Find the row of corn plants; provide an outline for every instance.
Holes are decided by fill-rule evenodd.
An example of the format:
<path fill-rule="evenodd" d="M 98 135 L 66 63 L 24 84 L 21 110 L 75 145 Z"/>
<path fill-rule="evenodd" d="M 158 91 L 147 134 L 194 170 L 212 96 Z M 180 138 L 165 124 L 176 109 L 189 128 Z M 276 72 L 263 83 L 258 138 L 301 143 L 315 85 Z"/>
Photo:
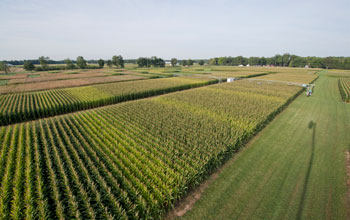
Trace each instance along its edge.
<path fill-rule="evenodd" d="M 350 79 L 348 78 L 343 77 L 338 80 L 339 92 L 340 90 L 341 97 L 344 102 L 349 102 L 350 100 Z"/>
<path fill-rule="evenodd" d="M 18 93 L 4 95 L 0 95 L 0 125 L 5 125 L 41 118 L 88 109 L 121 102 L 158 95 L 170 92 L 182 90 L 214 83 L 216 80 L 188 78 L 182 77 L 159 79 L 126 82 L 114 83 L 91 86 L 80 87 L 52 90 L 36 92 Z"/>
<path fill-rule="evenodd" d="M 159 219 L 181 198 L 193 187 L 197 185 L 214 170 L 221 165 L 224 160 L 234 153 L 259 130 L 285 105 L 300 91 L 298 87 L 244 80 L 231 83 L 219 84 L 142 100 L 138 100 L 50 118 L 0 127 L 0 219 Z"/>

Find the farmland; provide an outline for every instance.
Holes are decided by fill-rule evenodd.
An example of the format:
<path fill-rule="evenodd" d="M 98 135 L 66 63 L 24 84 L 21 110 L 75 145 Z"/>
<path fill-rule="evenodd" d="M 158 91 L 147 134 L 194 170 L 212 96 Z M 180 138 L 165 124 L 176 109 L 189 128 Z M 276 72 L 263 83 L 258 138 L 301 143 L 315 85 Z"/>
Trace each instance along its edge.
<path fill-rule="evenodd" d="M 126 81 L 145 79 L 145 77 L 130 75 L 115 75 L 117 76 L 95 77 L 77 78 L 73 79 L 59 80 L 44 81 L 40 82 L 40 81 L 30 83 L 8 84 L 0 87 L 0 94 L 14 93 L 25 92 L 54 89 L 80 86 L 96 84 L 97 83 L 106 83 Z"/>
<path fill-rule="evenodd" d="M 212 181 L 202 193 L 199 200 L 194 204 L 193 208 L 182 217 L 176 218 L 185 220 L 208 219 L 341 219 L 350 219 L 349 204 L 350 193 L 349 186 L 350 176 L 349 135 L 350 105 L 341 101 L 338 89 L 338 79 L 323 72 L 315 83 L 316 87 L 314 93 L 311 97 L 301 96 L 294 101 L 256 137 L 251 141 L 247 147 L 231 159 L 227 163 L 220 171 L 211 177 Z"/>
<path fill-rule="evenodd" d="M 339 90 L 343 101 L 348 102 L 350 101 L 350 78 L 345 78 L 343 77 L 338 80 L 338 82 Z"/>
<path fill-rule="evenodd" d="M 290 1 L 126 1 L 67 1 L 5 0 L 1 2 L 0 25 L 1 34 L 0 53 L 0 220 L 350 220 L 350 33 L 348 29 L 350 18 L 350 0 L 296 2 Z"/>
<path fill-rule="evenodd" d="M 179 75 L 204 75 L 208 77 L 227 78 L 236 78 L 234 77 L 242 78 L 257 77 L 261 75 L 259 78 L 269 80 L 274 80 L 287 81 L 301 83 L 307 83 L 317 77 L 316 73 L 318 69 L 292 68 L 264 67 L 243 67 L 221 66 L 208 66 L 200 67 L 196 66 L 190 67 L 168 67 L 164 69 L 154 68 L 137 68 L 137 69 L 130 67 L 128 73 L 131 74 L 137 72 L 142 73 L 162 75 L 166 76 Z"/>
<path fill-rule="evenodd" d="M 311 82 L 317 78 L 317 75 L 315 70 L 309 70 L 293 71 L 289 71 L 291 70 L 288 71 L 278 72 L 274 74 L 272 74 L 261 76 L 256 77 L 256 79 L 268 80 L 279 81 L 291 82 L 298 83 L 304 83 L 306 84 Z"/>
<path fill-rule="evenodd" d="M 223 161 L 239 149 L 294 97 L 301 91 L 299 87 L 276 83 L 254 82 L 244 80 L 233 83 L 213 85 L 143 100 L 139 100 L 61 116 L 8 126 L 0 127 L 0 173 L 1 177 L 0 217 L 4 219 L 26 218 L 77 219 L 99 218 L 106 219 L 116 218 L 120 219 L 159 218 L 180 198 L 190 189 L 196 186 L 210 173 L 221 165 Z"/>
<path fill-rule="evenodd" d="M 339 167 L 344 161 L 345 139 L 341 131 L 335 145 L 342 146 L 316 152 L 328 162 L 320 160 L 312 166 L 320 175 L 311 174 L 305 178 L 302 174 L 308 168 L 305 164 L 310 152 L 300 150 L 308 147 L 311 129 L 304 126 L 314 111 L 320 116 L 313 117 L 311 127 L 316 123 L 318 132 L 323 131 L 325 145 L 332 146 L 331 137 L 325 134 L 326 125 L 320 123 L 323 117 L 321 111 L 332 97 L 333 108 L 327 109 L 327 115 L 337 111 L 346 119 L 341 94 L 346 94 L 349 82 L 344 71 L 331 72 L 327 74 L 316 69 L 256 67 L 228 67 L 224 66 L 145 68 L 135 68 L 130 66 L 125 69 L 106 69 L 100 73 L 91 71 L 91 75 L 84 71 L 73 73 L 31 73 L 34 77 L 16 85 L 31 86 L 41 83 L 54 83 L 62 81 L 89 79 L 125 76 L 141 77 L 127 82 L 99 83 L 95 81 L 87 86 L 76 86 L 40 91 L 0 94 L 1 127 L 0 133 L 0 219 L 149 219 L 178 218 L 177 210 L 187 203 L 182 199 L 194 192 L 213 174 L 217 177 L 190 211 L 184 213 L 183 219 L 228 219 L 232 217 L 246 219 L 273 219 L 290 218 L 309 219 L 316 215 L 318 219 L 324 219 L 326 215 L 322 210 L 329 210 L 328 216 L 344 220 L 345 212 L 344 200 L 339 200 L 347 189 L 342 184 L 344 167 Z M 314 82 L 320 75 L 315 88 L 315 97 L 297 97 L 302 91 L 301 84 Z M 221 83 L 228 77 L 237 77 L 243 79 L 230 83 Z M 277 118 L 273 118 L 296 98 L 304 104 L 295 101 Z M 327 153 L 338 159 L 336 163 L 328 158 Z M 20 81 L 20 74 L 8 75 Z M 314 108 L 306 113 L 309 101 Z M 327 173 L 335 182 L 331 182 L 323 173 Z M 329 191 L 321 190 L 331 185 Z M 293 158 L 301 162 L 297 166 Z M 326 88 L 333 90 L 328 95 Z M 280 186 L 279 194 L 274 190 Z M 317 208 L 310 204 L 314 200 Z M 251 208 L 258 210 L 251 214 Z M 308 187 L 318 188 L 310 191 Z M 336 173 L 330 174 L 329 168 Z M 329 134 L 338 137 L 334 132 Z"/>
<path fill-rule="evenodd" d="M 216 82 L 216 79 L 202 78 L 177 77 L 173 78 L 145 80 L 131 82 L 125 82 L 104 84 L 81 87 L 77 87 L 36 92 L 18 93 L 4 95 L 0 95 L 0 125 L 3 125 L 45 117 L 102 106 L 145 97 L 162 94 L 168 92 L 196 87 Z"/>

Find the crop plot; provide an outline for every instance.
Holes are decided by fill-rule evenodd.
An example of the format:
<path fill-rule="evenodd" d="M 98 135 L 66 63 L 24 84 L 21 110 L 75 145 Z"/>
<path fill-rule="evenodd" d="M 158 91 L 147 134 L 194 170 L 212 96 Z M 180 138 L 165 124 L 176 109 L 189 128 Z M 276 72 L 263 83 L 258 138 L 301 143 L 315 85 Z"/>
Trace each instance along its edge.
<path fill-rule="evenodd" d="M 243 80 L 234 83 L 220 84 L 176 93 L 143 100 L 134 101 L 82 112 L 3 127 L 0 127 L 0 190 L 0 215 L 2 219 L 19 218 L 84 219 L 88 218 L 121 219 L 158 219 L 180 198 L 191 188 L 200 183 L 212 170 L 221 165 L 223 159 L 232 154 L 267 123 L 290 100 L 301 90 L 297 87 L 278 84 L 259 83 Z"/>
<path fill-rule="evenodd" d="M 0 125 L 3 125 L 45 117 L 81 110 L 88 109 L 105 105 L 118 103 L 120 102 L 162 94 L 169 92 L 192 88 L 216 82 L 216 80 L 205 78 L 198 78 L 176 77 L 177 78 L 156 79 L 104 84 L 90 86 L 69 88 L 36 92 L 18 93 L 4 95 L 0 95 Z"/>
<path fill-rule="evenodd" d="M 349 102 L 350 100 L 350 78 L 348 78 L 342 77 L 344 78 L 340 78 L 338 81 L 339 90 L 343 101 L 345 102 Z"/>

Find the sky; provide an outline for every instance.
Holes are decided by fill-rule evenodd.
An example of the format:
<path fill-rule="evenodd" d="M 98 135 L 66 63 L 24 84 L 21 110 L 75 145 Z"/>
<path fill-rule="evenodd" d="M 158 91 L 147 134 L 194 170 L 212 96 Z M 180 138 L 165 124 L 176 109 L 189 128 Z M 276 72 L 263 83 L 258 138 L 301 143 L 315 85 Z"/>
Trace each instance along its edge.
<path fill-rule="evenodd" d="M 205 59 L 222 56 L 262 56 L 269 57 L 278 54 L 288 53 L 304 56 L 350 56 L 350 0 L 344 0 L 237 0 L 197 0 L 101 0 L 97 1 L 85 0 L 0 0 L 0 60 L 11 60 L 36 59 L 40 56 L 47 56 L 55 60 L 59 60 L 67 58 L 75 59 L 80 55 L 87 59 L 108 59 L 115 55 L 121 55 L 127 59 L 155 56 L 167 59 L 174 57 L 180 59 Z"/>

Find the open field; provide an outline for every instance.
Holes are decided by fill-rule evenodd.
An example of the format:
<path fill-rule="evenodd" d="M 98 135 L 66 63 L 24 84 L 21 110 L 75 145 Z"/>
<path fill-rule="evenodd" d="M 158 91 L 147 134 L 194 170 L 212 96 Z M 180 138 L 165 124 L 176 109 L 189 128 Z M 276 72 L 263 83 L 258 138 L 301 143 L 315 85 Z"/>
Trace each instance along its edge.
<path fill-rule="evenodd" d="M 9 80 L 0 80 L 0 86 L 5 85 L 7 85 Z"/>
<path fill-rule="evenodd" d="M 189 67 L 107 69 L 66 73 L 35 73 L 25 77 L 27 83 L 17 84 L 22 89 L 44 83 L 68 82 L 72 80 L 92 80 L 90 85 L 33 92 L 25 92 L 0 95 L 1 124 L 6 124 L 35 119 L 39 120 L 0 127 L 0 219 L 35 219 L 40 218 L 59 219 L 147 219 L 174 218 L 185 213 L 184 219 L 345 219 L 350 216 L 350 184 L 350 152 L 350 143 L 345 135 L 349 130 L 350 106 L 342 101 L 341 94 L 347 94 L 348 79 L 343 71 L 326 74 L 317 69 L 254 67 L 193 66 Z M 314 96 L 306 98 L 304 94 L 295 101 L 265 129 L 249 143 L 247 148 L 242 148 L 301 92 L 302 88 L 287 82 L 309 83 L 317 78 Z M 181 200 L 189 192 L 199 190 L 198 186 L 227 160 L 223 168 L 205 183 L 208 187 L 190 211 L 194 201 L 198 200 L 198 192 L 188 208 L 185 200 Z M 123 77 L 133 77 L 129 82 L 99 83 L 98 78 Z M 229 77 L 248 78 L 230 83 L 210 84 Z M 156 95 L 160 96 L 117 104 L 121 102 Z M 165 95 L 161 94 L 185 89 L 189 90 Z M 169 212 L 177 202 L 180 202 L 173 212 Z M 159 79 L 146 79 L 153 77 L 170 77 Z M 61 79 L 65 74 L 71 79 Z M 71 113 L 61 116 L 49 117 L 65 113 Z M 86 110 L 105 105 L 109 106 Z M 70 78 L 72 74 L 79 78 Z M 203 88 L 190 89 L 199 86 Z"/>
<path fill-rule="evenodd" d="M 178 77 L 170 78 L 133 81 L 95 85 L 43 91 L 37 92 L 17 93 L 4 95 L 0 95 L 0 125 L 4 125 L 46 117 L 107 105 L 121 102 L 131 100 L 158 95 L 170 92 L 192 88 L 218 82 L 216 79 L 202 78 Z"/>
<path fill-rule="evenodd" d="M 182 196 L 191 188 L 199 184 L 206 175 L 220 166 L 223 160 L 239 149 L 248 139 L 262 128 L 292 98 L 299 92 L 301 88 L 277 83 L 259 83 L 244 80 L 231 83 L 226 83 L 204 87 L 143 100 L 134 101 L 86 111 L 4 127 L 0 127 L 0 200 L 0 217 L 4 219 L 27 218 L 75 219 L 101 218 L 136 219 L 159 218 Z"/>
<path fill-rule="evenodd" d="M 147 78 L 155 77 L 151 75 L 141 74 L 138 75 L 133 73 L 129 74 L 123 69 L 107 68 L 102 69 L 81 69 L 71 70 L 49 71 L 41 71 L 37 72 L 23 71 L 16 71 L 12 73 L 8 74 L 0 74 L 0 80 L 6 80 L 8 85 L 16 85 L 16 87 L 23 87 L 19 84 L 37 83 L 42 82 L 40 83 L 46 82 L 45 86 L 43 86 L 43 89 L 47 89 L 50 83 L 52 89 L 56 84 L 59 89 L 60 81 L 65 80 L 70 80 L 65 82 L 74 87 L 74 80 L 82 79 L 90 82 L 92 81 L 96 81 L 96 83 L 107 82 L 113 81 L 114 77 L 119 75 L 130 75 L 139 76 Z M 10 92 L 13 87 L 8 86 L 10 87 L 6 87 Z M 40 86 L 43 84 L 36 84 Z M 98 77 L 102 77 L 99 80 Z M 19 67 L 15 69 L 20 69 Z M 26 87 L 27 85 L 23 86 Z"/>
<path fill-rule="evenodd" d="M 145 77 L 129 75 L 117 75 L 115 76 L 99 77 L 79 78 L 75 79 L 59 80 L 53 81 L 37 82 L 21 84 L 16 84 L 10 85 L 0 86 L 0 94 L 15 93 L 24 92 L 37 91 L 54 89 L 72 87 L 90 85 L 100 83 L 107 83 L 125 81 L 135 80 L 146 79 Z"/>
<path fill-rule="evenodd" d="M 237 154 L 233 159 L 229 160 L 223 169 L 218 173 L 214 179 L 195 204 L 192 210 L 187 212 L 181 219 L 273 219 L 350 219 L 350 142 L 348 137 L 350 129 L 350 105 L 342 102 L 338 90 L 338 79 L 331 77 L 326 77 L 323 71 L 317 81 L 314 94 L 310 97 L 301 95 L 250 143 L 248 147 Z"/>
<path fill-rule="evenodd" d="M 64 80 L 81 78 L 100 77 L 104 77 L 112 75 L 101 72 L 97 72 L 95 69 L 96 72 L 81 73 L 65 74 L 60 74 L 60 73 L 48 75 L 39 74 L 37 73 L 33 74 L 29 74 L 26 78 L 22 78 L 10 79 L 9 84 L 31 83 L 40 82 L 53 81 L 60 80 Z"/>
<path fill-rule="evenodd" d="M 350 70 L 328 70 L 328 76 L 333 77 L 350 77 Z"/>
<path fill-rule="evenodd" d="M 311 82 L 317 78 L 317 76 L 316 72 L 317 71 L 304 69 L 303 71 L 290 71 L 292 70 L 286 71 L 282 71 L 272 74 L 265 75 L 256 77 L 256 79 L 271 80 L 278 81 L 291 82 L 303 84 L 307 84 Z"/>
<path fill-rule="evenodd" d="M 77 70 L 72 70 L 52 71 L 31 71 L 15 72 L 8 74 L 2 74 L 0 75 L 0 79 L 7 79 L 12 80 L 17 79 L 17 80 L 21 79 L 24 80 L 31 77 L 33 76 L 41 78 L 43 78 L 39 80 L 45 81 L 61 79 L 66 79 L 63 77 L 73 77 L 81 74 L 83 75 L 87 74 L 87 76 L 92 75 L 90 76 L 109 75 L 107 71 L 109 69 L 86 69 L 84 70 L 81 69 Z M 20 81 L 19 81 L 19 83 L 25 83 Z"/>
<path fill-rule="evenodd" d="M 129 71 L 130 73 L 137 72 L 147 74 L 153 74 L 170 76 L 175 74 L 176 75 L 204 75 L 208 77 L 229 78 L 244 77 L 242 78 L 259 76 L 260 74 L 266 76 L 262 76 L 262 79 L 269 79 L 274 80 L 289 79 L 289 81 L 294 81 L 302 83 L 306 83 L 313 80 L 316 76 L 315 74 L 319 69 L 292 68 L 272 67 L 248 67 L 226 66 L 195 66 L 187 67 L 175 66 L 177 67 L 155 68 L 130 68 Z"/>
<path fill-rule="evenodd" d="M 269 73 L 269 70 L 260 68 L 255 68 L 244 67 L 246 68 L 239 67 L 235 67 L 229 66 L 231 67 L 221 66 L 197 66 L 185 67 L 175 66 L 177 67 L 155 68 L 142 68 L 132 69 L 129 71 L 150 74 L 162 75 L 169 76 L 182 74 L 180 75 L 193 75 L 198 74 L 225 78 L 232 77 L 244 77 L 252 75 L 260 74 L 265 73 Z"/>

